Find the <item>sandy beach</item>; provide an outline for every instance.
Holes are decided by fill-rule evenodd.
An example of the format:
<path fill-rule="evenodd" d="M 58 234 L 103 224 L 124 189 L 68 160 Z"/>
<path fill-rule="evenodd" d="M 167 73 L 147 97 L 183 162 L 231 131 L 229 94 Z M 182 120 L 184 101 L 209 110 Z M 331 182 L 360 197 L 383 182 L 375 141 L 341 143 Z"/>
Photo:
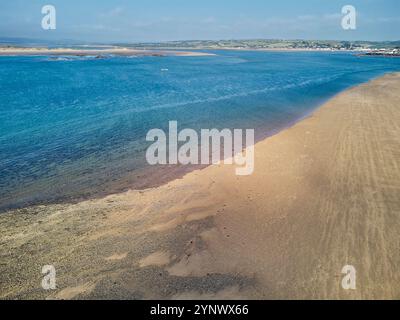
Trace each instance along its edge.
<path fill-rule="evenodd" d="M 341 93 L 316 110 L 313 115 L 285 130 L 255 145 L 255 173 L 249 176 L 236 176 L 234 165 L 213 165 L 158 187 L 139 191 L 135 190 L 78 203 L 31 207 L 0 214 L 0 299 L 96 299 L 100 298 L 121 299 L 200 299 L 400 299 L 400 293 L 400 166 L 400 73 L 387 75 Z M 41 288 L 42 265 L 54 265 L 57 273 L 57 289 L 46 291 Z M 343 290 L 341 269 L 346 265 L 353 265 L 357 271 L 357 290 Z"/>
<path fill-rule="evenodd" d="M 81 49 L 59 48 L 50 49 L 44 48 L 32 48 L 0 47 L 0 56 L 37 56 L 41 55 L 62 56 L 100 56 L 104 55 L 127 56 L 209 56 L 214 54 L 202 52 L 174 51 L 175 50 L 143 50 L 124 48 L 98 49 Z"/>

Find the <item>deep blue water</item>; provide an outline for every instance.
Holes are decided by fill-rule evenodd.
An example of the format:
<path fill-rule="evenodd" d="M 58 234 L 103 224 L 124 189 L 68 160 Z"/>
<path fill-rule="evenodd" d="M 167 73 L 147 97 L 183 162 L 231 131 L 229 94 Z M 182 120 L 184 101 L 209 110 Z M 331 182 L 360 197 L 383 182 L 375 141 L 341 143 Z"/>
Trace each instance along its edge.
<path fill-rule="evenodd" d="M 197 57 L 112 57 L 105 59 L 60 59 L 56 61 L 47 57 L 0 57 L 0 209 L 36 203 L 96 195 L 148 183 L 153 177 L 146 174 L 145 166 L 146 133 L 153 128 L 167 128 L 169 120 L 177 120 L 180 128 L 256 128 L 256 137 L 261 138 L 289 125 L 308 114 L 324 101 L 343 90 L 388 72 L 400 70 L 400 59 L 373 57 L 358 57 L 350 53 L 280 52 L 252 52 L 218 51 L 217 56 Z"/>

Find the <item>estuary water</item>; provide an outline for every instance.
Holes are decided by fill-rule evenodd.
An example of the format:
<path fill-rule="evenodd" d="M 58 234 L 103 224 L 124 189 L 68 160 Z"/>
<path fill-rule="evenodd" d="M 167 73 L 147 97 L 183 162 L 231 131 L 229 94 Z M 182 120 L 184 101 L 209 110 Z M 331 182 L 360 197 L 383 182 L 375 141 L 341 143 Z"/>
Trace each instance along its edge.
<path fill-rule="evenodd" d="M 144 188 L 161 183 L 163 177 L 172 178 L 181 168 L 162 169 L 148 166 L 145 157 L 146 149 L 150 143 L 145 141 L 146 133 L 152 128 L 168 129 L 168 121 L 177 121 L 179 128 L 207 129 L 218 128 L 255 129 L 256 139 L 261 139 L 291 125 L 309 114 L 325 101 L 341 91 L 392 71 L 400 71 L 400 59 L 379 57 L 359 57 L 353 53 L 301 52 L 215 51 L 216 56 L 183 57 L 107 57 L 100 59 L 93 57 L 0 57 L 0 210 L 43 203 L 66 201 L 103 195 L 131 188 Z"/>

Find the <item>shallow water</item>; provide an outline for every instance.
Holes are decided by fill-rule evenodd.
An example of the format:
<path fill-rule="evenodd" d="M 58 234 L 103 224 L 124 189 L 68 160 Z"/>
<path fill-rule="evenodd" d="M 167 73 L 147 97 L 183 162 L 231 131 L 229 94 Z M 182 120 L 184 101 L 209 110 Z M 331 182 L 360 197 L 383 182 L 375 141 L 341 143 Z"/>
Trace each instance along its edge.
<path fill-rule="evenodd" d="M 56 59 L 49 57 L 0 57 L 0 210 L 45 202 L 62 201 L 105 194 L 132 187 L 155 185 L 160 176 L 153 167 L 149 169 L 145 161 L 146 133 L 153 128 L 167 129 L 169 120 L 178 120 L 179 129 L 188 128 L 255 128 L 258 139 L 284 128 L 313 111 L 316 107 L 340 91 L 391 71 L 400 71 L 400 59 L 376 57 L 358 57 L 351 53 L 217 51 L 217 56 L 193 57 L 111 57 L 104 59 L 63 57 Z"/>

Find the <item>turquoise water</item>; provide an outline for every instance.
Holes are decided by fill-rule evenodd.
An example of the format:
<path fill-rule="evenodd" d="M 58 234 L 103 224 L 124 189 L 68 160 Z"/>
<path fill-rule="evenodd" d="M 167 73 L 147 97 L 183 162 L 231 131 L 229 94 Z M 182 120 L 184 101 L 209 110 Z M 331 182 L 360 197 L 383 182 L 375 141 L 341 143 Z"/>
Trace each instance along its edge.
<path fill-rule="evenodd" d="M 17 57 L 0 57 L 0 210 L 45 202 L 61 201 L 105 194 L 132 187 L 152 185 L 159 177 L 155 169 L 148 170 L 144 156 L 147 145 L 145 141 L 146 132 L 153 128 L 167 129 L 169 120 L 177 120 L 180 128 L 255 128 L 258 140 L 290 125 L 311 112 L 320 104 L 340 91 L 388 72 L 400 70 L 400 59 L 360 57 L 347 53 L 317 53 L 241 52 L 217 51 L 217 56 L 197 57 L 110 57 L 105 59 L 83 58 Z"/>

